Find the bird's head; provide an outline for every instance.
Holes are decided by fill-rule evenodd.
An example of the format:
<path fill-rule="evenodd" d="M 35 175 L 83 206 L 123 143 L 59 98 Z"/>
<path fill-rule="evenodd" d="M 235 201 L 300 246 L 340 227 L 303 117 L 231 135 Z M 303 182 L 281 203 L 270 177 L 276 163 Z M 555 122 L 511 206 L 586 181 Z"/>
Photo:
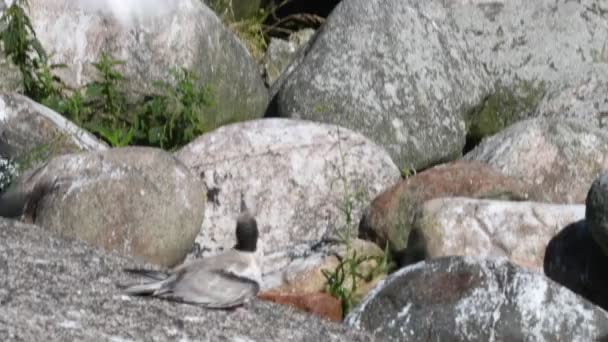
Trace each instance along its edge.
<path fill-rule="evenodd" d="M 257 247 L 258 233 L 257 223 L 254 217 L 247 212 L 240 215 L 237 220 L 236 233 L 236 239 L 237 243 L 234 248 L 240 251 L 255 252 Z"/>

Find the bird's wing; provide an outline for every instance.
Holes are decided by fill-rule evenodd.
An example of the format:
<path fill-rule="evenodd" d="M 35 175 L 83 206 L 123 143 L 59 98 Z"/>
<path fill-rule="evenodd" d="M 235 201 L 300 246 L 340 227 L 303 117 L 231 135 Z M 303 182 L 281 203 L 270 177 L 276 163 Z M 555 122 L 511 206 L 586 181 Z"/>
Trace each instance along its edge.
<path fill-rule="evenodd" d="M 240 305 L 257 294 L 260 289 L 261 271 L 254 258 L 250 257 L 250 253 L 242 253 L 235 251 L 229 251 L 216 256 L 201 259 L 175 269 L 177 279 L 169 286 L 169 290 L 161 296 L 192 303 L 212 308 L 227 308 Z"/>
<path fill-rule="evenodd" d="M 125 292 L 132 295 L 149 295 L 199 305 L 210 308 L 230 308 L 243 304 L 259 292 L 261 284 L 261 272 L 253 254 L 234 251 L 230 251 L 219 255 L 201 259 L 182 265 L 174 269 L 170 274 L 166 275 L 161 272 L 157 272 L 137 270 L 127 270 L 132 273 L 136 273 L 158 281 L 128 287 Z"/>
<path fill-rule="evenodd" d="M 238 276 L 228 271 L 216 269 L 208 269 L 202 268 L 186 272 L 182 272 L 178 278 L 162 291 L 158 291 L 156 295 L 163 297 L 212 308 L 231 308 L 242 304 L 257 294 L 261 286 L 255 281 L 248 278 Z"/>
<path fill-rule="evenodd" d="M 217 263 L 227 265 L 222 268 L 223 271 L 231 274 L 236 277 L 249 279 L 261 285 L 262 281 L 261 276 L 262 273 L 257 260 L 255 253 L 248 252 L 230 251 L 230 252 L 220 256 L 218 256 L 218 259 L 228 259 L 224 262 L 221 261 Z"/>

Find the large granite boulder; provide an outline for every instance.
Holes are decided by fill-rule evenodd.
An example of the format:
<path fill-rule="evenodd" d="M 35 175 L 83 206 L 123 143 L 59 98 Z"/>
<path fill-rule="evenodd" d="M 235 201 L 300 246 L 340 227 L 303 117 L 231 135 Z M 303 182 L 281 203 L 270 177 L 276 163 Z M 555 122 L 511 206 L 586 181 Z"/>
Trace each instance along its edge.
<path fill-rule="evenodd" d="M 200 0 L 152 1 L 114 1 L 62 0 L 56 1 L 30 0 L 28 12 L 38 39 L 49 53 L 51 63 L 65 64 L 66 68 L 56 69 L 57 73 L 69 87 L 78 88 L 98 78 L 98 73 L 92 63 L 99 62 L 102 52 L 125 63 L 117 67 L 127 81 L 126 87 L 132 100 L 138 99 L 142 94 L 159 92 L 154 83 L 159 80 L 170 80 L 172 69 L 187 68 L 193 71 L 203 85 L 210 87 L 215 106 L 203 120 L 211 128 L 230 122 L 263 116 L 268 100 L 267 91 L 255 64 L 245 47 L 222 23 L 216 15 Z"/>
<path fill-rule="evenodd" d="M 273 100 L 273 105 L 266 115 L 300 118 L 341 125 L 361 133 L 386 149 L 399 168 L 412 167 L 418 169 L 460 156 L 465 143 L 465 115 L 479 105 L 493 89 L 493 83 L 475 54 L 471 54 L 463 35 L 451 19 L 451 14 L 439 2 L 390 0 L 354 0 L 341 2 L 332 12 L 304 53 L 304 57 L 295 59 L 297 66 L 288 68 L 286 77 Z"/>
<path fill-rule="evenodd" d="M 241 194 L 249 208 L 255 213 L 260 231 L 260 250 L 267 255 L 292 251 L 293 246 L 300 243 L 315 243 L 327 237 L 335 237 L 337 232 L 349 231 L 356 237 L 356 225 L 365 206 L 382 191 L 400 180 L 400 172 L 385 151 L 361 135 L 341 127 L 301 120 L 276 118 L 255 120 L 229 125 L 203 135 L 176 152 L 176 156 L 203 180 L 207 190 L 207 205 L 204 219 L 197 240 L 203 252 L 214 252 L 223 248 L 232 247 L 234 239 L 234 220 L 240 210 Z M 267 264 L 266 271 L 275 271 L 279 264 Z"/>
<path fill-rule="evenodd" d="M 346 319 L 347 325 L 369 331 L 386 341 L 426 341 L 430 340 L 455 341 L 595 341 L 608 336 L 608 313 L 541 274 L 522 269 L 504 260 L 488 260 L 458 257 L 446 257 L 416 264 L 399 270 L 377 286 L 360 306 L 350 313 Z"/>
<path fill-rule="evenodd" d="M 444 4 L 450 11 L 457 28 L 465 33 L 472 52 L 480 58 L 489 72 L 508 84 L 513 84 L 517 81 L 562 81 L 562 77 L 569 75 L 575 76 L 583 68 L 593 63 L 600 64 L 607 58 L 604 42 L 608 37 L 608 28 L 605 24 L 608 14 L 601 2 L 590 0 L 557 2 L 550 0 L 542 0 L 531 2 L 524 0 L 516 0 L 493 2 L 482 0 L 452 0 L 448 1 L 432 0 L 431 2 Z"/>
<path fill-rule="evenodd" d="M 182 261 L 192 248 L 204 217 L 205 203 L 205 190 L 199 179 L 184 165 L 169 153 L 155 148 L 130 147 L 105 151 L 63 155 L 52 159 L 43 167 L 31 175 L 18 180 L 18 188 L 25 192 L 32 192 L 34 197 L 26 210 L 25 219 L 65 237 L 78 237 L 94 245 L 141 258 L 149 262 L 167 266 L 175 265 Z M 232 229 L 234 240 L 234 225 Z"/>
<path fill-rule="evenodd" d="M 608 17 L 604 2 L 595 0 L 567 1 L 540 0 L 532 2 L 525 0 L 493 1 L 477 0 L 452 0 L 448 1 L 434 0 L 446 7 L 457 29 L 465 35 L 471 53 L 483 62 L 484 68 L 496 81 L 496 91 L 485 99 L 476 112 L 471 112 L 469 130 L 470 138 L 479 139 L 485 136 L 494 134 L 513 123 L 525 118 L 541 116 L 559 118 L 577 118 L 599 127 L 608 101 L 608 94 L 605 90 L 608 85 L 608 51 L 604 45 L 608 37 L 608 28 L 605 24 Z"/>
<path fill-rule="evenodd" d="M 592 66 L 587 68 L 590 70 L 582 70 L 579 75 L 580 80 L 574 80 L 560 84 L 553 84 L 550 89 L 547 89 L 533 116 L 538 117 L 563 118 L 570 118 L 582 120 L 598 128 L 604 128 L 608 126 L 608 88 L 608 70 L 608 65 L 597 63 Z M 579 64 L 576 68 L 580 68 Z"/>
<path fill-rule="evenodd" d="M 21 169 L 28 169 L 37 166 L 54 156 L 69 153 L 93 150 L 107 150 L 107 145 L 101 142 L 93 135 L 82 129 L 52 110 L 20 94 L 14 93 L 0 93 L 0 156 L 17 160 L 21 165 Z"/>

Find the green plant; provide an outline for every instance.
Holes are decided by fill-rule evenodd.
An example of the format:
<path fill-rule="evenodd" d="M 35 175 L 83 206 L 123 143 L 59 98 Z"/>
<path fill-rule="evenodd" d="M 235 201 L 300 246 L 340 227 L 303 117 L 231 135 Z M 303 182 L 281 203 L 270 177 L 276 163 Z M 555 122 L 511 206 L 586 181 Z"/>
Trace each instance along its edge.
<path fill-rule="evenodd" d="M 41 102 L 48 107 L 53 109 L 59 113 L 61 113 L 70 120 L 80 126 L 89 121 L 93 112 L 91 107 L 85 102 L 86 100 L 79 89 L 72 93 L 72 95 L 67 97 L 63 96 L 57 96 L 49 97 Z"/>
<path fill-rule="evenodd" d="M 156 94 L 146 96 L 143 102 L 135 104 L 128 104 L 122 86 L 124 76 L 115 68 L 123 62 L 111 59 L 107 54 L 102 54 L 100 61 L 94 65 L 100 75 L 100 80 L 87 85 L 86 100 L 79 99 L 77 93 L 65 102 L 66 106 L 73 113 L 87 116 L 86 127 L 97 133 L 114 147 L 126 146 L 132 142 L 143 145 L 156 146 L 170 150 L 184 145 L 208 130 L 211 124 L 205 122 L 205 118 L 211 116 L 209 111 L 213 104 L 211 90 L 200 85 L 194 73 L 186 68 L 175 69 L 170 72 L 172 81 L 155 81 Z M 94 119 L 87 115 L 92 112 L 98 114 Z"/>
<path fill-rule="evenodd" d="M 100 80 L 92 82 L 86 86 L 87 96 L 92 100 L 92 105 L 97 107 L 98 111 L 104 114 L 104 118 L 114 123 L 120 122 L 120 117 L 126 107 L 126 97 L 121 90 L 121 85 L 124 80 L 124 76 L 115 67 L 124 64 L 124 62 L 110 58 L 108 54 L 103 52 L 98 63 L 92 63 L 100 76 Z"/>
<path fill-rule="evenodd" d="M 345 257 L 336 256 L 339 262 L 334 270 L 322 270 L 322 273 L 326 280 L 326 291 L 331 295 L 339 299 L 342 305 L 343 314 L 345 315 L 352 310 L 358 299 L 355 295 L 358 289 L 360 281 L 370 282 L 377 277 L 387 273 L 394 267 L 387 245 L 382 256 L 358 256 L 356 250 L 348 247 Z M 361 269 L 364 264 L 370 262 L 375 262 L 375 266 L 370 270 L 364 273 Z"/>
<path fill-rule="evenodd" d="M 114 128 L 112 129 L 106 127 L 100 126 L 94 130 L 101 135 L 105 140 L 109 142 L 111 146 L 116 147 L 124 147 L 129 145 L 133 139 L 133 136 L 135 131 L 134 126 L 128 129 L 125 127 Z"/>
<path fill-rule="evenodd" d="M 87 84 L 84 93 L 79 90 L 73 91 L 70 96 L 52 97 L 44 103 L 59 112 L 77 124 L 97 134 L 113 147 L 121 147 L 129 145 L 132 141 L 135 131 L 132 123 L 132 119 L 128 113 L 127 97 L 123 89 L 124 76 L 117 70 L 117 66 L 124 64 L 124 62 L 111 58 L 107 53 L 103 52 L 98 62 L 92 64 L 99 75 L 98 79 Z"/>
<path fill-rule="evenodd" d="M 0 37 L 3 44 L 4 52 L 9 59 L 18 67 L 22 76 L 25 94 L 38 101 L 51 96 L 56 96 L 60 91 L 59 85 L 55 84 L 60 81 L 51 75 L 51 70 L 58 67 L 62 67 L 62 65 L 48 65 L 48 57 L 36 35 L 30 20 L 25 11 L 29 5 L 27 0 L 15 0 L 4 12 L 0 19 L 0 23 L 4 28 L 0 33 Z"/>
<path fill-rule="evenodd" d="M 283 0 L 277 4 L 271 1 L 267 6 L 259 9 L 253 13 L 245 17 L 238 17 L 234 12 L 232 6 L 232 2 L 228 0 L 209 0 L 209 5 L 222 19 L 226 26 L 230 29 L 242 40 L 253 57 L 257 61 L 261 60 L 267 47 L 267 43 L 271 36 L 287 36 L 295 31 L 302 26 L 308 27 L 312 26 L 317 27 L 325 20 L 317 15 L 303 13 L 295 14 L 280 19 L 276 17 L 276 11 L 293 0 Z M 275 22 L 272 26 L 266 24 L 272 16 Z"/>
<path fill-rule="evenodd" d="M 213 107 L 212 92 L 209 88 L 198 85 L 198 78 L 189 70 L 183 68 L 172 71 L 173 82 L 160 81 L 155 83 L 160 94 L 153 95 L 146 101 L 137 114 L 136 124 L 139 140 L 148 144 L 159 146 L 166 149 L 172 149 L 182 146 L 211 128 L 213 123 L 207 123 L 204 119 L 211 116 L 208 112 Z"/>
<path fill-rule="evenodd" d="M 342 202 L 341 210 L 344 214 L 345 224 L 339 229 L 336 232 L 340 242 L 345 245 L 345 251 L 344 256 L 336 255 L 339 262 L 335 269 L 331 270 L 322 270 L 322 273 L 326 280 L 326 292 L 340 300 L 342 304 L 343 314 L 346 315 L 352 308 L 357 301 L 356 294 L 360 281 L 368 282 L 380 275 L 388 273 L 394 265 L 390 258 L 390 254 L 387 243 L 382 256 L 358 255 L 352 244 L 353 238 L 352 234 L 356 229 L 353 215 L 353 211 L 356 204 L 363 201 L 364 195 L 363 191 L 352 192 L 346 172 L 346 166 L 345 155 L 342 150 L 339 129 L 337 129 L 338 140 L 337 144 L 340 156 L 340 165 L 338 168 L 338 179 L 341 183 L 344 196 Z M 362 272 L 362 266 L 369 262 L 375 262 L 375 266 L 367 272 Z"/>
<path fill-rule="evenodd" d="M 410 178 L 408 177 L 414 176 L 416 175 L 416 171 L 415 168 L 411 167 L 404 167 L 400 170 L 401 176 L 404 179 Z"/>
<path fill-rule="evenodd" d="M 87 84 L 83 89 L 68 89 L 52 71 L 56 68 L 64 65 L 49 65 L 47 56 L 41 44 L 38 40 L 25 10 L 28 5 L 27 0 L 16 0 L 0 17 L 0 25 L 4 27 L 0 34 L 5 52 L 12 62 L 18 66 L 22 75 L 26 95 L 60 113 L 80 126 L 95 133 L 115 148 L 135 143 L 173 149 L 182 146 L 212 127 L 215 123 L 205 121 L 213 105 L 212 92 L 209 88 L 201 86 L 195 74 L 184 67 L 171 72 L 172 82 L 161 81 L 155 82 L 158 93 L 147 96 L 140 102 L 130 104 L 124 85 L 125 77 L 117 68 L 125 62 L 113 58 L 105 52 L 101 54 L 99 61 L 92 63 L 99 76 L 96 80 Z"/>

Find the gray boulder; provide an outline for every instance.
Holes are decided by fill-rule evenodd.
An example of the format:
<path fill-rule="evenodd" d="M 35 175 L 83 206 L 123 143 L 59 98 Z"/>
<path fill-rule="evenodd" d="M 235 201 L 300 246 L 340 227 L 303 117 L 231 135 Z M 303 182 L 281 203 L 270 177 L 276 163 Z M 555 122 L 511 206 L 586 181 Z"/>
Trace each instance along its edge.
<path fill-rule="evenodd" d="M 593 237 L 598 244 L 603 250 L 606 255 L 608 255 L 608 173 L 603 173 L 592 184 L 586 200 L 586 219 L 589 225 L 590 230 Z"/>
<path fill-rule="evenodd" d="M 232 311 L 206 310 L 197 306 L 150 298 L 128 297 L 122 294 L 119 285 L 134 281 L 121 271 L 124 267 L 143 267 L 132 259 L 105 252 L 80 241 L 62 239 L 38 227 L 0 218 L 0 332 L 0 341 L 22 341 L 167 341 L 171 340 L 196 341 L 375 341 L 372 337 L 294 310 L 289 307 L 255 300 L 243 308 Z"/>
<path fill-rule="evenodd" d="M 606 268 L 608 257 L 594 240 L 588 224 L 584 219 L 567 226 L 551 239 L 546 248 L 544 263 L 544 272 L 548 277 L 604 309 L 608 311 L 608 272 Z"/>
<path fill-rule="evenodd" d="M 431 340 L 454 341 L 593 341 L 608 336 L 608 313 L 540 274 L 522 269 L 502 260 L 485 260 L 466 257 L 445 257 L 413 265 L 398 271 L 379 284 L 358 307 L 353 310 L 346 318 L 347 325 L 370 331 L 385 340 L 405 341 L 426 341 Z"/>
<path fill-rule="evenodd" d="M 454 255 L 484 257 L 505 257 L 515 264 L 537 271 L 542 271 L 545 249 L 549 241 L 565 226 L 585 218 L 585 207 L 581 205 L 562 205 L 531 202 L 520 202 L 489 200 L 481 200 L 465 198 L 439 198 L 424 202 L 414 225 L 414 232 L 421 241 L 416 247 L 422 249 L 425 256 L 430 259 L 438 257 Z"/>
<path fill-rule="evenodd" d="M 472 151 L 465 155 L 464 159 L 486 162 L 505 174 L 518 178 L 530 184 L 532 192 L 543 194 L 544 198 L 536 197 L 537 199 L 556 203 L 583 203 L 590 185 L 603 171 L 608 170 L 608 133 L 584 121 L 574 120 L 537 118 L 522 121 L 512 125 L 503 131 L 486 139 Z"/>
<path fill-rule="evenodd" d="M 30 0 L 29 13 L 38 38 L 51 55 L 51 63 L 63 63 L 68 67 L 56 70 L 58 74 L 67 85 L 77 88 L 99 77 L 92 63 L 98 62 L 103 52 L 125 63 L 117 67 L 127 79 L 127 88 L 134 100 L 142 94 L 159 92 L 154 83 L 159 80 L 170 80 L 171 69 L 185 67 L 191 69 L 203 85 L 211 87 L 214 105 L 213 117 L 205 117 L 203 121 L 213 128 L 225 123 L 263 116 L 268 100 L 267 90 L 254 62 L 244 46 L 200 0 L 106 2 L 62 0 L 58 1 Z"/>
<path fill-rule="evenodd" d="M 9 58 L 6 57 L 3 47 L 0 47 L 0 70 L 2 70 L 2 74 L 0 76 L 0 92 L 14 92 L 16 91 L 21 92 L 24 90 L 22 78 L 19 68 L 12 63 Z M 1 7 L 0 11 L 2 11 Z"/>
<path fill-rule="evenodd" d="M 52 159 L 43 167 L 30 176 L 21 178 L 16 185 L 25 191 L 32 191 L 34 198 L 24 214 L 26 220 L 66 237 L 78 237 L 94 245 L 138 257 L 150 262 L 166 266 L 172 266 L 182 261 L 191 249 L 202 222 L 205 208 L 205 191 L 200 181 L 189 169 L 170 154 L 160 149 L 129 147 L 105 151 L 65 155 Z"/>
<path fill-rule="evenodd" d="M 295 60 L 297 51 L 308 43 L 315 33 L 314 29 L 304 29 L 295 32 L 290 35 L 288 40 L 285 40 L 277 38 L 271 38 L 262 62 L 263 64 L 267 83 L 271 85 L 276 81 L 290 64 Z"/>
<path fill-rule="evenodd" d="M 495 133 L 515 122 L 531 116 L 577 117 L 596 124 L 606 103 L 608 96 L 604 90 L 608 84 L 608 52 L 604 43 L 608 40 L 608 28 L 605 24 L 608 17 L 604 2 L 595 0 L 567 1 L 541 0 L 532 2 L 525 0 L 493 1 L 477 0 L 466 1 L 460 0 L 439 1 L 447 7 L 458 30 L 465 34 L 471 53 L 483 62 L 484 67 L 496 80 L 496 92 L 484 100 L 479 109 L 471 118 L 470 135 L 478 139 Z"/>
<path fill-rule="evenodd" d="M 341 127 L 301 120 L 276 118 L 255 120 L 225 126 L 202 136 L 176 152 L 176 157 L 203 179 L 207 192 L 207 205 L 204 219 L 197 240 L 203 252 L 213 252 L 233 246 L 235 219 L 240 210 L 241 193 L 245 196 L 245 201 L 256 216 L 260 232 L 260 249 L 264 254 L 280 253 L 291 250 L 294 245 L 301 243 L 315 243 L 325 237 L 335 236 L 336 232 L 351 229 L 352 237 L 356 236 L 356 224 L 362 215 L 362 211 L 371 199 L 400 179 L 399 171 L 385 151 L 361 135 Z M 273 263 L 264 268 L 266 272 L 274 271 L 279 265 Z M 353 208 L 348 209 L 349 201 Z"/>
<path fill-rule="evenodd" d="M 386 149 L 399 168 L 409 167 L 420 168 L 458 157 L 465 143 L 465 114 L 473 109 L 493 90 L 492 81 L 485 72 L 483 66 L 469 50 L 468 46 L 444 7 L 437 2 L 389 0 L 355 0 L 341 2 L 333 11 L 306 50 L 303 58 L 297 58 L 293 70 L 289 66 L 286 77 L 273 101 L 273 105 L 266 115 L 300 118 L 341 125 L 361 133 Z"/>
<path fill-rule="evenodd" d="M 540 0 L 532 2 L 524 0 L 499 1 L 493 2 L 482 0 L 451 0 L 443 2 L 435 0 L 444 3 L 452 13 L 456 28 L 465 33 L 472 53 L 482 61 L 487 70 L 505 85 L 516 86 L 518 82 L 563 82 L 569 78 L 576 79 L 578 73 L 594 63 L 599 64 L 608 62 L 608 52 L 604 44 L 608 37 L 608 28 L 605 24 L 608 15 L 601 1 L 591 0 L 556 2 L 552 0 Z"/>
<path fill-rule="evenodd" d="M 608 125 L 608 87 L 608 65 L 602 65 L 596 64 L 580 71 L 578 80 L 552 85 L 551 89 L 547 89 L 543 98 L 539 104 L 533 116 L 537 117 L 568 118 L 574 118 L 585 121 L 596 127 L 605 129 Z"/>
<path fill-rule="evenodd" d="M 99 140 L 93 135 L 82 129 L 52 110 L 20 94 L 14 93 L 0 93 L 0 156 L 17 160 L 22 169 L 30 169 L 55 156 L 63 154 L 84 151 L 99 151 L 107 149 L 107 145 Z"/>

